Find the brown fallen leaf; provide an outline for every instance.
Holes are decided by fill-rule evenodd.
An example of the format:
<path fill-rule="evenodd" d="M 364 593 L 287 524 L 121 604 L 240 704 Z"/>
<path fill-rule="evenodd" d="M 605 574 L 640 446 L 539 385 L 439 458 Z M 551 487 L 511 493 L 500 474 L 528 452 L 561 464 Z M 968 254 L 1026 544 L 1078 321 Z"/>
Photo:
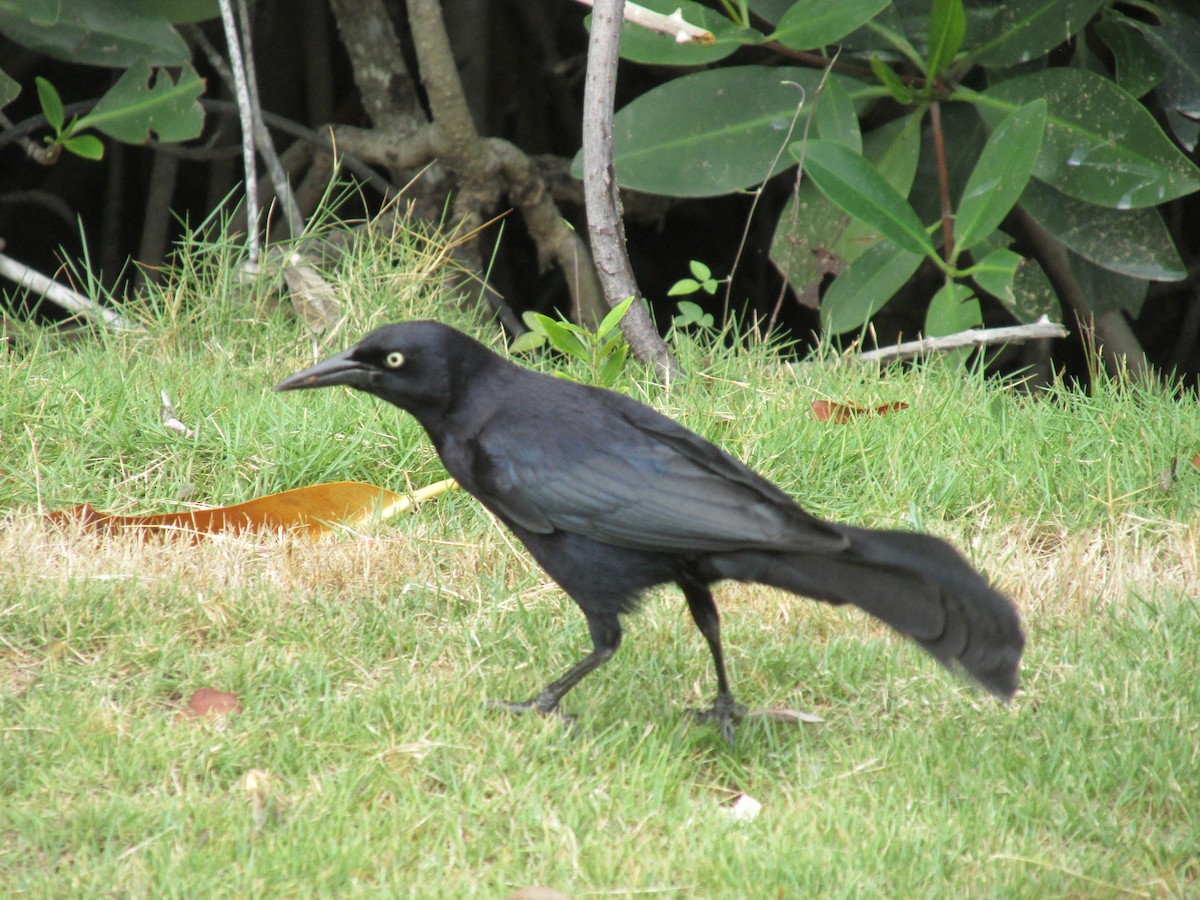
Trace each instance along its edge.
<path fill-rule="evenodd" d="M 866 414 L 886 415 L 891 412 L 908 408 L 908 404 L 903 402 L 896 402 L 880 405 L 873 408 L 825 400 L 818 400 L 811 403 L 814 416 L 818 421 L 831 421 L 837 424 L 847 424 L 856 417 Z"/>
<path fill-rule="evenodd" d="M 175 717 L 175 722 L 208 717 L 213 718 L 220 718 L 228 715 L 242 713 L 242 707 L 239 696 L 235 693 L 226 692 L 211 688 L 199 688 L 192 695 L 187 704 Z"/>
<path fill-rule="evenodd" d="M 374 485 L 358 482 L 332 482 L 285 491 L 235 505 L 175 513 L 140 515 L 116 515 L 100 512 L 88 503 L 47 514 L 47 518 L 56 525 L 78 522 L 95 531 L 130 530 L 164 533 L 176 532 L 196 536 L 220 533 L 237 533 L 245 530 L 298 531 L 315 538 L 330 532 L 335 525 L 355 526 L 375 518 L 386 519 L 406 510 L 415 503 L 442 493 L 456 486 L 454 479 L 446 479 L 405 496 Z"/>

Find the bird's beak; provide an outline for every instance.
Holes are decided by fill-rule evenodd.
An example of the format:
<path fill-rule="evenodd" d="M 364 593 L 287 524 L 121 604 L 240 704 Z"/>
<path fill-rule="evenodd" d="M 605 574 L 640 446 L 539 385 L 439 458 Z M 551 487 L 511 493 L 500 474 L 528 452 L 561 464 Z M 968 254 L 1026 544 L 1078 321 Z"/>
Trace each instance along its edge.
<path fill-rule="evenodd" d="M 352 348 L 286 378 L 273 387 L 275 391 L 285 391 L 339 385 L 347 385 L 353 387 L 363 387 L 370 374 L 369 369 L 351 357 Z"/>

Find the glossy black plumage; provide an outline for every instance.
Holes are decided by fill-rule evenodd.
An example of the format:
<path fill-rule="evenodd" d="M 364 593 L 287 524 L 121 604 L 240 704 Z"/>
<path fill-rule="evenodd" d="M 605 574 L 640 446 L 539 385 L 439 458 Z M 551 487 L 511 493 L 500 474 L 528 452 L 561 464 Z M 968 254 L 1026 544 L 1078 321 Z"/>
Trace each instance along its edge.
<path fill-rule="evenodd" d="M 371 393 L 412 413 L 429 434 L 451 476 L 503 521 L 584 611 L 595 650 L 532 700 L 509 706 L 553 712 L 566 692 L 614 653 L 621 639 L 620 614 L 631 612 L 647 587 L 672 582 L 679 585 L 714 657 L 719 693 L 708 715 L 718 720 L 726 740 L 732 740 L 733 722 L 744 710 L 732 699 L 722 658 L 718 616 L 708 585 L 722 579 L 764 583 L 829 602 L 854 604 L 917 641 L 940 662 L 964 670 L 992 693 L 1008 698 L 1016 689 L 1023 638 L 1015 608 L 946 543 L 928 535 L 856 528 L 825 522 L 802 510 L 787 494 L 714 445 L 644 405 L 622 395 L 530 372 L 495 354 L 461 332 L 433 322 L 409 322 L 379 328 L 350 349 L 282 381 L 278 391 L 342 384 Z"/>

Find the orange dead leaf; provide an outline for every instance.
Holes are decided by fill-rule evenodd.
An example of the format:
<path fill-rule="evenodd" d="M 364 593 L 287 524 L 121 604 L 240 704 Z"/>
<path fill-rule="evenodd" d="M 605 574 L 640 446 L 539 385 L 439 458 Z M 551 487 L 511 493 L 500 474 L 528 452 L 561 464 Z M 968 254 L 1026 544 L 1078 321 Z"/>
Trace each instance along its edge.
<path fill-rule="evenodd" d="M 417 502 L 440 494 L 456 485 L 453 479 L 448 479 L 406 495 L 401 495 L 374 485 L 358 482 L 334 482 L 294 489 L 230 506 L 175 513 L 125 516 L 103 513 L 86 503 L 70 509 L 51 512 L 47 517 L 57 525 L 77 521 L 89 528 L 99 531 L 133 529 L 159 533 L 180 532 L 196 536 L 219 533 L 235 533 L 249 529 L 271 531 L 280 530 L 299 531 L 313 538 L 325 535 L 337 524 L 354 526 L 376 518 L 385 519 L 404 511 Z"/>
<path fill-rule="evenodd" d="M 1191 459 L 1191 465 L 1195 468 L 1200 469 L 1200 453 L 1196 453 Z"/>
<path fill-rule="evenodd" d="M 176 722 L 207 717 L 218 718 L 243 712 L 239 697 L 236 693 L 226 692 L 211 688 L 199 688 L 193 693 L 186 706 L 175 717 Z"/>
<path fill-rule="evenodd" d="M 818 421 L 831 421 L 837 424 L 846 424 L 856 417 L 866 414 L 872 414 L 885 415 L 891 412 L 908 408 L 908 404 L 903 402 L 896 402 L 880 405 L 873 408 L 824 400 L 818 400 L 811 403 L 814 416 Z"/>

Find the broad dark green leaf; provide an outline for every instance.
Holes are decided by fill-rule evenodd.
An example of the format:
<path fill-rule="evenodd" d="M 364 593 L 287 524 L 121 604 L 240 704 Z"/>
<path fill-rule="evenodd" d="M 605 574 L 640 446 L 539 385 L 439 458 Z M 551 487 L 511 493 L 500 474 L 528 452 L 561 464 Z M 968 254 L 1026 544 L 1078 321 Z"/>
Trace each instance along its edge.
<path fill-rule="evenodd" d="M 51 23 L 33 19 L 23 11 L 14 11 L 5 4 L 0 4 L 0 31 L 16 43 L 50 56 L 70 62 L 124 68 L 143 58 L 153 65 L 180 65 L 190 58 L 189 48 L 166 16 L 158 14 L 145 14 L 123 0 L 77 0 L 69 5 L 69 15 L 59 16 Z"/>
<path fill-rule="evenodd" d="M 688 42 L 678 43 L 673 36 L 624 21 L 621 28 L 620 49 L 621 57 L 630 61 L 648 64 L 689 66 L 704 65 L 727 57 L 746 43 L 756 43 L 763 40 L 763 35 L 752 29 L 742 29 L 727 17 L 692 0 L 642 0 L 639 5 L 668 16 L 679 9 L 686 21 L 706 29 L 713 33 L 715 40 L 713 44 L 701 45 Z M 590 30 L 591 15 L 585 17 L 585 27 Z"/>
<path fill-rule="evenodd" d="M 748 5 L 749 10 L 756 16 L 772 24 L 776 24 L 791 7 L 795 0 L 749 0 Z"/>
<path fill-rule="evenodd" d="M 1047 112 L 1045 100 L 1037 99 L 1023 106 L 1001 120 L 993 130 L 966 185 L 956 213 L 954 226 L 956 251 L 969 249 L 997 227 L 1019 199 L 1031 175 L 1042 144 Z"/>
<path fill-rule="evenodd" d="M 882 238 L 877 232 L 838 209 L 807 179 L 800 184 L 794 197 L 788 201 L 778 221 L 770 250 L 772 261 L 788 281 L 800 302 L 813 308 L 818 308 L 818 289 L 826 274 L 837 274 Z M 911 189 L 920 151 L 920 116 L 912 115 L 890 122 L 868 133 L 864 139 L 864 156 L 902 196 Z"/>
<path fill-rule="evenodd" d="M 1044 97 L 1049 109 L 1046 132 L 1034 175 L 1073 197 L 1103 206 L 1128 209 L 1155 205 L 1200 190 L 1200 169 L 1190 162 L 1163 132 L 1147 109 L 1108 79 L 1080 69 L 1054 67 L 1000 83 L 980 96 L 979 112 L 994 128 L 1004 115 L 1037 98 Z"/>
<path fill-rule="evenodd" d="M 956 333 L 978 327 L 982 322 L 980 302 L 968 286 L 955 282 L 946 282 L 934 295 L 927 310 L 923 334 L 928 337 L 937 337 Z"/>
<path fill-rule="evenodd" d="M 1200 22 L 1193 4 L 1190 14 L 1169 3 L 1164 3 L 1160 10 L 1163 24 L 1160 29 L 1139 23 L 1145 36 L 1159 52 L 1165 68 L 1163 80 L 1158 90 L 1158 95 L 1167 111 L 1169 122 L 1175 134 L 1189 150 L 1195 150 L 1198 128 L 1196 119 L 1200 117 Z"/>
<path fill-rule="evenodd" d="M 1153 208 L 1120 210 L 1098 207 L 1066 196 L 1033 179 L 1028 185 L 1020 201 L 1025 211 L 1068 248 L 1104 268 L 1137 278 L 1164 281 L 1177 281 L 1186 277 L 1186 271 L 1159 212 Z"/>
<path fill-rule="evenodd" d="M 968 56 L 974 61 L 987 66 L 999 67 L 1014 66 L 1040 57 L 1081 30 L 1091 18 L 1109 0 L 1007 0 L 983 10 L 981 15 L 972 16 L 966 43 Z"/>
<path fill-rule="evenodd" d="M 857 113 L 852 99 L 840 80 L 830 78 L 815 98 L 815 103 L 812 109 L 813 119 L 809 136 L 844 145 L 854 151 L 862 153 L 862 140 Z"/>
<path fill-rule="evenodd" d="M 891 0 L 807 0 L 796 0 L 779 22 L 776 31 L 768 37 L 792 48 L 801 50 L 822 47 L 836 42 L 869 21 L 889 4 Z"/>
<path fill-rule="evenodd" d="M 996 297 L 1007 305 L 1015 303 L 1013 284 L 1017 271 L 1023 260 L 1020 255 L 1006 248 L 998 248 L 985 255 L 971 270 L 971 276 L 979 288 Z"/>
<path fill-rule="evenodd" d="M 933 0 L 930 21 L 929 41 L 926 57 L 927 73 L 930 78 L 936 77 L 951 63 L 961 46 L 965 34 L 966 18 L 962 0 Z"/>
<path fill-rule="evenodd" d="M 826 141 L 810 140 L 804 151 L 805 173 L 836 206 L 871 227 L 899 247 L 913 253 L 935 254 L 933 244 L 912 207 L 868 161 L 844 146 Z M 793 144 L 789 150 L 798 158 L 801 150 L 799 144 Z"/>
<path fill-rule="evenodd" d="M 164 68 L 151 73 L 149 64 L 142 60 L 130 67 L 87 115 L 78 121 L 78 129 L 94 128 L 114 138 L 129 143 L 144 143 L 152 133 L 160 141 L 168 142 L 188 140 L 198 136 L 203 127 L 204 113 L 197 100 L 204 90 L 204 82 L 190 65 L 183 66 L 176 81 Z"/>
<path fill-rule="evenodd" d="M 1062 323 L 1062 306 L 1052 285 L 1038 262 L 1033 259 L 1024 259 L 1018 268 L 1014 279 L 1013 288 L 1015 300 L 1011 305 L 1005 302 L 1006 308 L 1022 323 L 1036 322 L 1043 316 L 1058 324 Z"/>
<path fill-rule="evenodd" d="M 614 118 L 614 164 L 621 187 L 674 196 L 715 196 L 755 185 L 794 163 L 785 153 L 772 166 L 800 104 L 814 96 L 822 73 L 811 69 L 744 66 L 705 71 L 677 78 L 640 96 L 620 110 Z M 573 163 L 572 172 L 578 176 L 582 170 L 581 152 Z"/>
<path fill-rule="evenodd" d="M 1145 279 L 1130 277 L 1096 265 L 1075 253 L 1068 253 L 1069 265 L 1082 293 L 1097 316 L 1120 309 L 1135 317 L 1139 315 L 1148 292 L 1149 282 Z"/>
<path fill-rule="evenodd" d="M 19 83 L 2 70 L 0 70 L 0 110 L 19 96 L 21 88 Z"/>
<path fill-rule="evenodd" d="M 165 18 L 176 24 L 184 24 L 211 19 L 220 16 L 220 7 L 219 0 L 124 0 L 125 4 L 145 15 Z"/>
<path fill-rule="evenodd" d="M 872 246 L 834 280 L 821 301 L 822 328 L 829 333 L 840 334 L 861 328 L 913 275 L 924 259 L 924 255 L 906 251 L 887 241 L 881 241 Z"/>
<path fill-rule="evenodd" d="M 1161 83 L 1165 75 L 1165 67 L 1162 55 L 1152 47 L 1148 39 L 1140 32 L 1126 23 L 1131 21 L 1122 16 L 1110 16 L 1095 24 L 1095 33 L 1109 49 L 1113 57 L 1116 83 L 1132 96 L 1140 98 Z"/>

